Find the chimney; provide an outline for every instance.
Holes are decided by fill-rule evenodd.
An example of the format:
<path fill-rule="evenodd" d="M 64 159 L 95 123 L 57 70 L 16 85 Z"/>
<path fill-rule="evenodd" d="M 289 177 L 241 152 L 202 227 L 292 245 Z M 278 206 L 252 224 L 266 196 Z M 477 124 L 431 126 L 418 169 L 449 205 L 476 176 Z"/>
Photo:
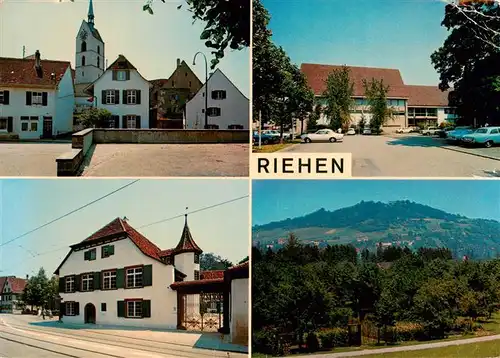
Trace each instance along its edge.
<path fill-rule="evenodd" d="M 35 67 L 36 69 L 40 69 L 41 68 L 41 64 L 40 53 L 38 49 L 35 53 Z"/>
<path fill-rule="evenodd" d="M 177 67 L 180 67 L 181 61 L 178 57 L 177 60 Z"/>

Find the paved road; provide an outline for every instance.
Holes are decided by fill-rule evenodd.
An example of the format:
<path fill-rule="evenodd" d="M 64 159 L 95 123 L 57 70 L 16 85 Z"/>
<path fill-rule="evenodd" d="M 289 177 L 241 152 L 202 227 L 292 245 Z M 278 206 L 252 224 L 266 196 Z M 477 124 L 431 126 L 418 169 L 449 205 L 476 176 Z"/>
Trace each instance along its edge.
<path fill-rule="evenodd" d="M 125 331 L 89 329 L 65 329 L 30 325 L 29 322 L 38 319 L 31 316 L 21 316 L 2 314 L 0 318 L 0 358 L 37 358 L 46 357 L 57 358 L 61 357 L 96 358 L 112 357 L 117 358 L 162 358 L 185 357 L 189 358 L 216 357 L 233 357 L 238 358 L 248 356 L 245 354 L 233 353 L 211 350 L 192 348 L 200 335 L 195 334 L 171 332 Z"/>
<path fill-rule="evenodd" d="M 71 146 L 70 142 L 66 143 L 40 143 L 0 143 L 0 176 L 57 176 L 56 158 L 62 154 L 71 150 Z"/>
<path fill-rule="evenodd" d="M 399 177 L 492 177 L 488 172 L 500 169 L 500 161 L 471 155 L 442 148 L 446 143 L 441 139 L 419 136 L 403 136 L 399 137 L 379 136 L 358 136 L 345 136 L 344 142 L 334 143 L 320 143 L 300 144 L 287 148 L 281 152 L 324 153 L 334 152 L 341 153 L 352 153 L 353 161 L 352 175 L 356 177 L 370 177 L 374 176 Z M 493 148 L 496 154 L 497 148 Z"/>
<path fill-rule="evenodd" d="M 126 176 L 223 176 L 240 177 L 249 175 L 249 144 L 122 144 L 98 144 L 95 148 L 90 161 L 84 171 L 83 176 L 107 177 Z"/>
<path fill-rule="evenodd" d="M 471 344 L 488 341 L 499 340 L 499 347 L 500 345 L 500 335 L 494 335 L 492 336 L 486 336 L 467 339 L 458 340 L 423 344 L 408 346 L 374 349 L 351 352 L 335 353 L 327 354 L 307 355 L 307 358 L 331 358 L 352 357 L 397 352 L 413 351 L 458 345 Z"/>

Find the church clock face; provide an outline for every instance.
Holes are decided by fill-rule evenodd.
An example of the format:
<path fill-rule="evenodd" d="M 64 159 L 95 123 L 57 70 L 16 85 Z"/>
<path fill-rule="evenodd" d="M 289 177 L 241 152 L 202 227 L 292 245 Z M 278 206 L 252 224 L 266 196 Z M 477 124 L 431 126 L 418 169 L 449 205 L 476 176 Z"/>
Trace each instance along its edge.
<path fill-rule="evenodd" d="M 80 39 L 82 40 L 86 40 L 87 38 L 87 32 L 83 29 L 80 33 Z"/>

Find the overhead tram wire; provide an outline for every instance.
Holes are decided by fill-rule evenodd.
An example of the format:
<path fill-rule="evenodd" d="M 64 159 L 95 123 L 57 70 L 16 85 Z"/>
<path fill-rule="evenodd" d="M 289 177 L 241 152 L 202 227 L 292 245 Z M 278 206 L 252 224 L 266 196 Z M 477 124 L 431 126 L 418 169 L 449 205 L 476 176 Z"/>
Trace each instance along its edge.
<path fill-rule="evenodd" d="M 138 182 L 141 179 L 138 179 L 120 187 L 105 195 L 86 204 L 63 215 L 46 223 L 35 228 L 23 234 L 5 242 L 0 243 L 0 247 L 4 246 L 10 243 L 26 236 L 47 226 L 81 210 L 93 204 L 114 194 Z"/>
<path fill-rule="evenodd" d="M 148 224 L 140 226 L 137 229 L 145 228 L 148 227 L 161 223 L 172 220 L 178 218 L 183 217 L 188 214 L 192 214 L 200 212 L 206 210 L 210 209 L 227 204 L 249 197 L 248 193 L 247 195 L 246 195 L 229 200 L 220 203 L 205 207 L 192 211 L 182 214 L 181 214 L 171 217 L 158 221 Z"/>
<path fill-rule="evenodd" d="M 187 214 L 191 214 L 199 212 L 210 209 L 243 199 L 249 197 L 249 195 L 248 194 L 243 196 L 212 205 L 188 212 Z M 175 216 L 155 222 L 138 227 L 137 229 L 139 229 L 152 226 L 160 223 L 172 220 L 178 218 L 182 217 L 186 214 L 180 214 Z M 62 250 L 67 248 L 69 246 L 65 246 L 59 248 L 47 251 L 41 253 L 37 253 L 34 257 L 38 257 L 41 256 L 58 251 Z"/>

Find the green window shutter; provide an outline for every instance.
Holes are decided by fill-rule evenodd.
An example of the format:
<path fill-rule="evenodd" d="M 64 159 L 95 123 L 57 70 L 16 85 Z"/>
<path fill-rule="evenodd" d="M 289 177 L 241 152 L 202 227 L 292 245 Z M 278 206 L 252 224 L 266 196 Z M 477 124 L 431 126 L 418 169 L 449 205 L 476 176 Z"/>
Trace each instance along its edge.
<path fill-rule="evenodd" d="M 151 301 L 149 300 L 143 300 L 142 303 L 142 316 L 146 318 L 152 317 L 151 316 Z"/>
<path fill-rule="evenodd" d="M 89 260 L 90 258 L 90 254 L 89 256 L 90 252 L 89 251 L 85 251 L 84 254 L 84 260 Z"/>
<path fill-rule="evenodd" d="M 143 268 L 143 286 L 152 286 L 152 265 L 145 265 Z"/>
<path fill-rule="evenodd" d="M 93 277 L 93 289 L 96 290 L 101 289 L 101 272 L 94 272 Z"/>
<path fill-rule="evenodd" d="M 117 269 L 116 276 L 116 284 L 117 288 L 124 288 L 124 282 L 125 274 L 124 269 Z"/>
<path fill-rule="evenodd" d="M 103 246 L 102 248 L 101 246 L 101 258 L 104 258 L 105 257 L 104 254 L 105 251 L 107 246 Z"/>
<path fill-rule="evenodd" d="M 79 302 L 75 302 L 74 304 L 75 308 L 75 315 L 79 316 L 78 315 L 80 314 L 79 309 Z"/>
<path fill-rule="evenodd" d="M 75 275 L 75 291 L 79 291 L 81 290 L 80 283 L 81 285 L 80 275 Z"/>
<path fill-rule="evenodd" d="M 120 317 L 125 317 L 125 301 L 117 301 L 117 316 Z"/>
<path fill-rule="evenodd" d="M 64 277 L 60 277 L 59 280 L 59 291 L 60 293 L 65 292 L 65 279 Z"/>
<path fill-rule="evenodd" d="M 114 245 L 109 245 L 108 248 L 109 255 L 114 255 Z"/>

